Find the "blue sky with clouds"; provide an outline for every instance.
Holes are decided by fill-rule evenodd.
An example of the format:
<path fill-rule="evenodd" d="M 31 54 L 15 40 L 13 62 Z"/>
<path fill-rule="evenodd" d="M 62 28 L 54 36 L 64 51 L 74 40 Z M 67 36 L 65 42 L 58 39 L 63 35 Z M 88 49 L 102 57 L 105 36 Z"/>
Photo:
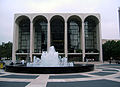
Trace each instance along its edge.
<path fill-rule="evenodd" d="M 13 30 L 14 14 L 17 13 L 100 13 L 101 17 L 101 24 L 102 38 L 105 39 L 119 39 L 119 24 L 118 15 L 118 7 L 120 7 L 120 0 L 0 0 L 0 43 L 3 42 L 5 42 L 12 41 L 13 35 Z"/>

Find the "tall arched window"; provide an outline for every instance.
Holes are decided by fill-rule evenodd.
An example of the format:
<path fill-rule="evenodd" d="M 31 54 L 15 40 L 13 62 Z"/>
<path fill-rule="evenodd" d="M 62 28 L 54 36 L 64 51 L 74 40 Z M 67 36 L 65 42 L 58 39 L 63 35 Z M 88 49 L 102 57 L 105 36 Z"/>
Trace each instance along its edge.
<path fill-rule="evenodd" d="M 58 51 L 60 53 L 64 53 L 64 19 L 60 16 L 56 16 L 52 17 L 50 21 L 51 35 L 51 45 L 55 46 L 56 51 Z"/>
<path fill-rule="evenodd" d="M 18 37 L 19 35 L 18 40 L 18 53 L 29 53 L 30 51 L 30 22 L 29 18 L 25 16 L 22 16 L 18 18 L 17 20 L 19 31 L 18 29 L 19 32 L 19 34 Z"/>
<path fill-rule="evenodd" d="M 68 29 L 68 35 L 67 33 L 68 37 L 68 52 L 71 53 L 80 53 L 81 51 L 81 45 L 80 47 L 81 43 L 80 37 L 81 39 L 80 35 L 81 31 L 81 19 L 77 16 L 72 16 L 68 19 L 67 23 Z"/>
<path fill-rule="evenodd" d="M 34 25 L 34 52 L 37 53 L 41 53 L 42 51 L 46 51 L 47 49 L 47 19 L 45 17 L 41 16 L 37 16 L 33 21 Z"/>
<path fill-rule="evenodd" d="M 89 53 L 90 52 L 94 52 L 94 53 L 98 52 L 98 47 L 97 49 L 98 45 L 97 47 L 98 43 L 97 45 L 98 40 L 98 36 L 100 35 L 97 35 L 98 27 L 97 25 L 99 22 L 97 18 L 93 16 L 89 16 L 85 19 L 84 23 L 85 31 L 85 51 Z"/>

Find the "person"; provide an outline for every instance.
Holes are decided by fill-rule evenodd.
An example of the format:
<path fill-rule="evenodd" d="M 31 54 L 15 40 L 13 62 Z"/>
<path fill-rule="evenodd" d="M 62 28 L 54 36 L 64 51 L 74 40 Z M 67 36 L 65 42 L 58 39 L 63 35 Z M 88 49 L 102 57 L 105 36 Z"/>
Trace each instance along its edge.
<path fill-rule="evenodd" d="M 111 64 L 112 60 L 112 56 L 109 61 L 109 64 Z"/>
<path fill-rule="evenodd" d="M 25 61 L 23 60 L 21 62 L 24 66 Z"/>
<path fill-rule="evenodd" d="M 111 64 L 111 58 L 109 61 L 109 64 Z"/>

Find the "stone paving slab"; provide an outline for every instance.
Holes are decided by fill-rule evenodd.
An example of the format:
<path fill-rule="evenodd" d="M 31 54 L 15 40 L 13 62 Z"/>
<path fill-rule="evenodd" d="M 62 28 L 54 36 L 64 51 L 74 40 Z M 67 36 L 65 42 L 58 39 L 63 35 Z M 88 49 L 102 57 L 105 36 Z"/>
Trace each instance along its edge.
<path fill-rule="evenodd" d="M 46 87 L 120 87 L 120 83 L 118 82 L 108 80 L 100 79 L 102 80 L 97 80 L 85 81 L 71 82 L 48 82 Z"/>
<path fill-rule="evenodd" d="M 113 72 L 97 72 L 95 73 L 88 73 L 92 75 L 104 76 L 108 75 L 117 74 Z"/>
<path fill-rule="evenodd" d="M 38 77 L 39 76 L 31 75 L 12 75 L 14 74 L 10 75 L 0 76 L 0 78 L 13 78 L 26 79 L 34 79 Z"/>
<path fill-rule="evenodd" d="M 28 82 L 14 82 L 4 81 L 0 81 L 0 87 L 24 87 L 28 84 L 30 83 Z"/>
<path fill-rule="evenodd" d="M 118 70 L 108 69 L 102 69 L 102 71 L 111 71 L 120 72 Z"/>
<path fill-rule="evenodd" d="M 111 68 L 120 69 L 120 65 L 119 67 L 109 67 Z"/>
<path fill-rule="evenodd" d="M 120 66 L 117 64 L 105 64 L 103 65 L 104 64 L 95 66 L 95 70 L 90 72 L 78 73 L 62 74 L 33 74 L 17 73 L 5 72 L 5 71 L 0 69 L 0 73 L 4 73 L 2 74 L 0 74 L 0 83 L 1 83 L 0 87 L 108 87 L 106 86 L 113 87 L 120 87 Z M 14 84 L 16 85 L 13 85 Z"/>
<path fill-rule="evenodd" d="M 79 75 L 75 74 L 77 75 L 62 75 L 50 76 L 49 79 L 61 79 L 74 78 L 87 78 L 91 76 Z"/>
<path fill-rule="evenodd" d="M 32 82 L 25 87 L 46 87 L 47 81 L 49 77 L 49 75 L 47 74 L 40 74 L 42 75 L 38 75 L 40 76 L 32 81 L 30 81 Z"/>
<path fill-rule="evenodd" d="M 120 79 L 120 77 L 116 77 L 116 78 Z"/>

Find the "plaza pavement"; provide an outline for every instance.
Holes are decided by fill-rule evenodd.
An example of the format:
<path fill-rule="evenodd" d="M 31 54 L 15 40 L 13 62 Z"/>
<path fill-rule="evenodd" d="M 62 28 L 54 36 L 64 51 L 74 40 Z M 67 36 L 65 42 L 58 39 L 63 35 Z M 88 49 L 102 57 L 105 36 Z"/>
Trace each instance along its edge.
<path fill-rule="evenodd" d="M 78 73 L 61 74 L 29 74 L 17 73 L 5 72 L 4 70 L 0 69 L 0 87 L 120 87 L 120 64 L 112 64 L 104 63 L 106 64 L 98 63 L 94 63 L 95 65 L 95 70 L 90 72 Z"/>

